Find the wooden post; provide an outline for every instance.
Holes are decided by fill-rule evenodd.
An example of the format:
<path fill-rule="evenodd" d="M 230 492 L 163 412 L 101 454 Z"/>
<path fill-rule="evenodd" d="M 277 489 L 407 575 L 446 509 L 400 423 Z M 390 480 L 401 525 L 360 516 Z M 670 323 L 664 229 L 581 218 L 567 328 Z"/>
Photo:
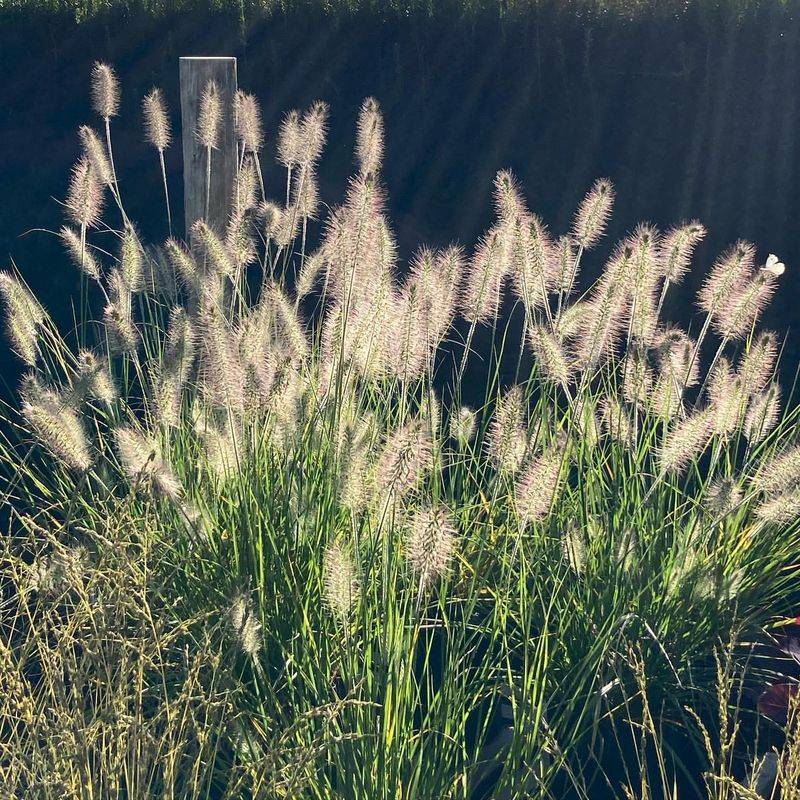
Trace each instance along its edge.
<path fill-rule="evenodd" d="M 206 164 L 207 150 L 199 143 L 196 131 L 201 96 L 209 81 L 215 81 L 223 108 L 219 149 L 212 150 L 208 224 L 218 232 L 222 232 L 229 217 L 237 173 L 237 148 L 233 116 L 233 103 L 237 85 L 237 63 L 235 57 L 180 57 L 180 82 L 184 176 L 184 203 L 186 236 L 195 220 L 205 218 L 207 168 Z"/>

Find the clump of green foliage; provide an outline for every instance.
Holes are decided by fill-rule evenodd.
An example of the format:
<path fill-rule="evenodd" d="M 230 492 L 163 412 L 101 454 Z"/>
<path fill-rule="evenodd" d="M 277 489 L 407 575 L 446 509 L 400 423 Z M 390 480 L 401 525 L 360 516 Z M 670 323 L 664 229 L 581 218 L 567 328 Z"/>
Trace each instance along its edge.
<path fill-rule="evenodd" d="M 287 170 L 280 200 L 264 192 L 262 123 L 256 98 L 241 92 L 229 109 L 211 82 L 202 94 L 197 132 L 210 189 L 225 115 L 235 118 L 239 168 L 226 221 L 199 218 L 182 240 L 146 247 L 125 210 L 111 143 L 120 90 L 112 68 L 97 64 L 91 90 L 103 131 L 81 127 L 82 152 L 64 202 L 68 223 L 58 234 L 84 282 L 74 338 L 62 336 L 18 274 L 1 274 L 10 344 L 28 367 L 0 454 L 10 527 L 3 543 L 4 612 L 0 629 L 0 778 L 9 796 L 44 798 L 362 798 L 691 797 L 702 785 L 716 798 L 750 796 L 768 763 L 776 766 L 774 784 L 791 785 L 797 748 L 792 726 L 780 759 L 764 736 L 743 741 L 757 769 L 749 779 L 734 754 L 745 733 L 730 720 L 746 713 L 735 687 L 775 680 L 754 649 L 800 586 L 800 460 L 796 412 L 783 413 L 775 373 L 777 338 L 756 326 L 785 266 L 739 241 L 713 263 L 697 300 L 704 319 L 697 337 L 661 320 L 665 296 L 685 275 L 705 228 L 693 220 L 663 233 L 641 224 L 615 248 L 596 283 L 581 295 L 576 290 L 582 263 L 602 238 L 615 198 L 610 182 L 597 180 L 579 206 L 570 231 L 556 238 L 528 208 L 512 173 L 500 172 L 495 181 L 496 220 L 473 251 L 421 248 L 401 274 L 381 183 L 384 125 L 377 101 L 365 100 L 357 125 L 356 168 L 342 204 L 329 210 L 319 236 L 317 167 L 326 141 L 327 106 L 286 114 L 279 133 L 276 158 Z M 162 170 L 173 135 L 162 95 L 156 90 L 144 100 L 146 132 Z M 523 318 L 522 338 L 513 342 L 507 298 Z M 501 366 L 511 359 L 517 379 L 501 387 Z M 485 382 L 475 389 L 473 366 L 483 357 Z M 488 329 L 489 351 L 476 350 Z"/>
<path fill-rule="evenodd" d="M 697 11 L 730 13 L 738 16 L 785 5 L 785 0 L 693 0 L 687 3 L 683 0 L 571 0 L 564 2 L 558 0 L 177 0 L 173 3 L 166 0 L 0 0 L 0 9 L 67 14 L 80 21 L 116 12 L 157 17 L 176 12 L 196 12 L 201 10 L 232 11 L 244 19 L 256 19 L 281 14 L 304 12 L 344 15 L 359 13 L 429 17 L 455 14 L 467 16 L 490 15 L 505 18 L 532 16 L 543 11 L 571 16 L 620 16 L 630 18 L 653 16 L 682 16 Z"/>

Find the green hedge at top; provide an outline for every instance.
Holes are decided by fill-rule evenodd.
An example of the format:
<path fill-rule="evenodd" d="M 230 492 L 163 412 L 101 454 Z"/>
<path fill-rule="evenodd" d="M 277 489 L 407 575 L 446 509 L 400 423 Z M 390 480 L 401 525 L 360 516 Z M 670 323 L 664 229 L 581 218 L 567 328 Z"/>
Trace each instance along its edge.
<path fill-rule="evenodd" d="M 80 21 L 110 13 L 140 14 L 157 16 L 187 10 L 207 9 L 219 11 L 230 10 L 245 18 L 304 11 L 338 14 L 362 12 L 395 15 L 435 16 L 455 13 L 469 15 L 496 14 L 501 17 L 533 14 L 545 10 L 551 13 L 555 11 L 569 15 L 620 15 L 626 17 L 657 15 L 679 16 L 699 10 L 745 15 L 778 7 L 788 7 L 792 0 L 0 0 L 0 10 L 43 12 L 69 15 Z"/>

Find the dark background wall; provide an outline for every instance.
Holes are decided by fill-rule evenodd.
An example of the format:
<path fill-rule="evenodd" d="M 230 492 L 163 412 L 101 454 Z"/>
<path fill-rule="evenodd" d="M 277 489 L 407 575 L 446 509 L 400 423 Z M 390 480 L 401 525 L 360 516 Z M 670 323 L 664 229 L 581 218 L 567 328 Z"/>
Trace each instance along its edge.
<path fill-rule="evenodd" d="M 330 140 L 321 169 L 322 200 L 333 205 L 340 199 L 351 166 L 354 122 L 362 98 L 374 94 L 385 109 L 388 144 L 384 176 L 402 257 L 408 258 L 418 244 L 472 243 L 491 220 L 491 181 L 496 170 L 508 166 L 518 174 L 531 205 L 557 233 L 567 228 L 573 208 L 595 177 L 608 176 L 617 185 L 618 201 L 608 242 L 587 261 L 587 278 L 598 271 L 612 241 L 645 219 L 663 227 L 696 216 L 711 230 L 699 253 L 693 283 L 674 295 L 667 313 L 686 322 L 692 318 L 691 293 L 716 253 L 739 237 L 754 241 L 762 257 L 773 251 L 787 262 L 787 273 L 766 322 L 783 332 L 796 326 L 800 288 L 800 138 L 797 131 L 800 27 L 795 4 L 767 3 L 743 17 L 729 9 L 688 6 L 686 13 L 621 15 L 558 11 L 558 3 L 517 16 L 479 15 L 325 14 L 299 12 L 243 21 L 239 14 L 196 10 L 154 17 L 116 12 L 78 24 L 68 15 L 0 12 L 0 258 L 13 259 L 44 303 L 66 323 L 78 281 L 53 236 L 35 229 L 57 230 L 69 170 L 78 153 L 75 127 L 91 118 L 87 77 L 94 59 L 110 60 L 121 75 L 124 107 L 116 124 L 115 152 L 126 208 L 150 240 L 166 236 L 157 163 L 141 139 L 140 99 L 154 84 L 163 87 L 178 122 L 177 60 L 180 55 L 236 54 L 241 86 L 256 93 L 263 104 L 269 160 L 281 114 L 320 98 L 332 104 Z M 180 219 L 180 149 L 175 147 L 167 154 L 175 216 Z M 800 353 L 796 335 L 790 330 L 783 374 L 791 379 Z M 3 348 L 0 369 L 8 384 L 16 380 L 10 354 Z M 272 167 L 266 179 L 275 196 L 282 196 L 283 175 Z"/>

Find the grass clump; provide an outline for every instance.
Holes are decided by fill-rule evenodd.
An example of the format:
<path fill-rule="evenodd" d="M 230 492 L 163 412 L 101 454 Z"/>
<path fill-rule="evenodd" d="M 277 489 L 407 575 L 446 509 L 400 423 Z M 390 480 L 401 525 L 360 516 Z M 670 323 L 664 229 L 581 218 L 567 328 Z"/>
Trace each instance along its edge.
<path fill-rule="evenodd" d="M 784 270 L 777 258 L 758 259 L 753 245 L 739 241 L 713 264 L 698 300 L 704 319 L 697 337 L 660 319 L 666 292 L 684 276 L 705 230 L 694 220 L 666 232 L 641 224 L 614 249 L 597 282 L 581 295 L 576 290 L 583 261 L 602 238 L 615 198 L 610 182 L 598 180 L 578 207 L 570 232 L 558 238 L 528 209 L 513 174 L 501 171 L 495 181 L 496 220 L 469 256 L 460 248 L 420 249 L 402 275 L 381 187 L 383 124 L 377 101 L 364 102 L 357 128 L 356 168 L 342 203 L 321 216 L 316 171 L 325 144 L 328 109 L 323 103 L 285 116 L 276 151 L 287 173 L 274 198 L 264 192 L 263 135 L 256 99 L 239 94 L 235 107 L 240 167 L 227 221 L 197 220 L 187 238 L 147 247 L 125 212 L 112 150 L 112 120 L 121 102 L 112 69 L 96 68 L 94 97 L 105 135 L 81 127 L 84 154 L 73 173 L 61 238 L 84 283 L 73 335 L 63 337 L 16 273 L 1 277 L 11 344 L 29 367 L 2 451 L 9 530 L 3 544 L 4 613 L 0 641 L 0 773 L 11 797 L 350 798 L 688 797 L 747 789 L 748 762 L 764 765 L 782 745 L 781 732 L 747 695 L 779 681 L 763 647 L 798 595 L 800 453 L 795 412 L 782 413 L 775 373 L 777 338 L 755 327 Z M 162 171 L 171 133 L 164 98 L 155 92 L 145 100 L 146 129 Z M 214 168 L 214 129 L 227 110 L 208 86 L 203 117 L 207 178 Z M 472 378 L 479 355 L 484 359 L 482 384 Z M 791 725 L 785 752 L 797 750 Z M 778 773 L 793 775 L 788 755 Z"/>

